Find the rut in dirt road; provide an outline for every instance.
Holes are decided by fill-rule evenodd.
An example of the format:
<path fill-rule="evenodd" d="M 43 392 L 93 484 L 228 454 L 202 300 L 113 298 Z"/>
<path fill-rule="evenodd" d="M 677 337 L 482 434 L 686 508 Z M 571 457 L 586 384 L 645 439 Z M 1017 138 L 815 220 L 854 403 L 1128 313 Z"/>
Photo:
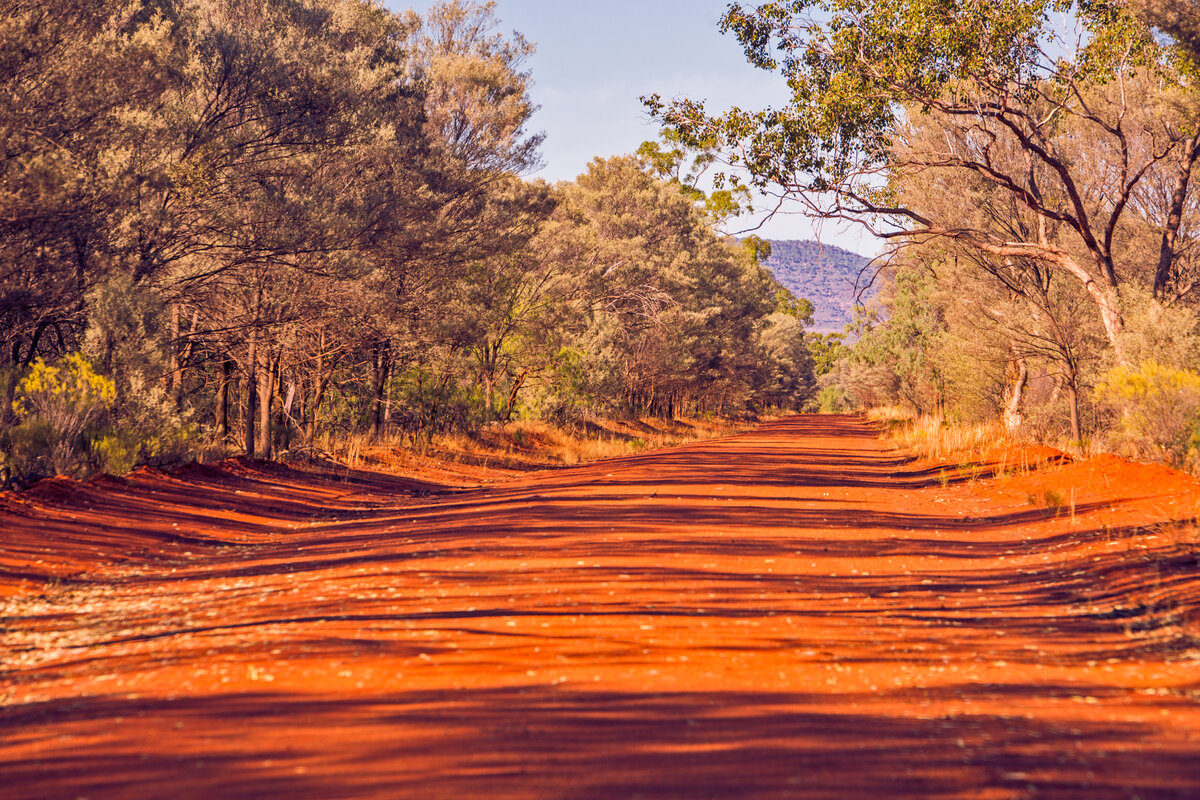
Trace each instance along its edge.
<path fill-rule="evenodd" d="M 56 484 L 10 504 L 0 518 L 0 581 L 10 585 L 1 632 L 0 797 L 581 798 L 1200 798 L 1200 577 L 1194 535 L 1182 525 L 1200 513 L 1197 484 L 1170 471 L 1107 460 L 1053 465 L 996 478 L 982 466 L 924 465 L 883 447 L 870 426 L 855 417 L 798 417 L 720 440 L 541 474 L 489 488 L 400 495 L 396 489 L 433 488 L 364 478 L 347 485 L 278 468 L 207 468 L 93 484 Z M 29 578 L 90 565 L 90 578 L 67 577 L 41 598 L 28 592 Z M 1070 508 L 1032 503 L 1048 489 L 1070 498 Z"/>

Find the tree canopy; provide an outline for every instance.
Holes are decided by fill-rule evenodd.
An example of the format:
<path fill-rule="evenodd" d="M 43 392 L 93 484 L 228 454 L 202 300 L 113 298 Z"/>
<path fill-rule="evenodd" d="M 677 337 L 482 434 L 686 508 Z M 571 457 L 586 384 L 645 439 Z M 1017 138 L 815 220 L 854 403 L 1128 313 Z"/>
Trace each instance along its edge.
<path fill-rule="evenodd" d="M 709 114 L 701 103 L 685 99 L 666 104 L 652 96 L 646 103 L 676 137 L 695 148 L 709 149 L 716 139 L 729 161 L 759 187 L 782 189 L 815 215 L 857 221 L 884 239 L 908 244 L 940 237 L 1002 259 L 1034 259 L 1071 276 L 1092 297 L 1113 350 L 1120 351 L 1119 289 L 1128 278 L 1121 239 L 1128 230 L 1148 224 L 1160 229 L 1159 258 L 1151 281 L 1160 300 L 1194 290 L 1193 265 L 1179 255 L 1190 232 L 1188 188 L 1200 145 L 1190 87 L 1179 65 L 1179 47 L 1158 40 L 1144 22 L 1121 3 L 1030 0 L 978 3 L 912 0 L 900 3 L 832 0 L 730 6 L 721 24 L 738 38 L 751 62 L 786 79 L 792 100 L 783 108 Z M 904 201 L 904 184 L 945 176 L 989 191 L 1026 222 L 1020 232 L 964 222 L 957 213 L 936 214 Z M 1146 202 L 1164 181 L 1176 187 L 1165 203 Z"/>
<path fill-rule="evenodd" d="M 538 164 L 542 134 L 531 131 L 530 41 L 502 31 L 495 2 L 443 0 L 424 13 L 392 13 L 370 0 L 0 0 L 0 196 L 5 206 L 0 231 L 0 457 L 24 481 L 55 471 L 126 468 L 214 449 L 268 456 L 355 435 L 419 437 L 525 415 L 574 419 L 597 413 L 743 412 L 770 404 L 799 405 L 813 388 L 795 300 L 770 279 L 751 251 L 714 231 L 731 198 L 701 195 L 644 154 L 595 162 L 577 181 L 554 186 L 524 178 Z M 76 373 L 113 387 L 102 403 L 40 403 L 44 393 L 70 395 L 83 385 Z"/>

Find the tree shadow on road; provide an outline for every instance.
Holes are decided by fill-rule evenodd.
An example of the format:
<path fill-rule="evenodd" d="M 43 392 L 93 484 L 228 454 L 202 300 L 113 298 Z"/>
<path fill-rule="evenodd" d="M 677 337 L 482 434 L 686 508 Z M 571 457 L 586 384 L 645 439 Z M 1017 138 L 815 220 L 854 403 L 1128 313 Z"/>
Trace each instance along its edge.
<path fill-rule="evenodd" d="M 919 702 L 902 695 L 824 695 L 712 691 L 670 694 L 592 692 L 533 685 L 519 688 L 359 698 L 264 694 L 149 702 L 109 697 L 14 707 L 0 714 L 0 742 L 21 746 L 22 756 L 5 756 L 6 799 L 79 797 L 130 798 L 158 797 L 287 798 L 302 800 L 347 797 L 412 798 L 860 798 L 1043 797 L 1066 798 L 1184 798 L 1200 790 L 1193 752 L 1163 744 L 1163 729 L 1075 718 L 1051 720 L 1024 717 L 1023 703 L 1078 693 L 1078 686 L 950 686 L 921 691 L 922 701 L 1007 703 L 1012 710 L 921 719 Z M 122 733 L 129 728 L 165 731 L 158 740 Z"/>

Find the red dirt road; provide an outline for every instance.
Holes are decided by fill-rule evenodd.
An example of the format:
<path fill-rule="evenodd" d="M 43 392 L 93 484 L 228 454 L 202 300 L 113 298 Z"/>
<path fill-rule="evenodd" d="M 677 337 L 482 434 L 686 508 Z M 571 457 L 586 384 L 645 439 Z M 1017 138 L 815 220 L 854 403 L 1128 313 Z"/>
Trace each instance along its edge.
<path fill-rule="evenodd" d="M 233 465 L 86 483 L 50 482 L 0 508 L 0 798 L 872 798 L 1200 798 L 1200 569 L 1194 535 L 1175 526 L 1200 514 L 1200 486 L 1174 472 L 1104 459 L 995 478 L 974 467 L 947 472 L 884 450 L 868 426 L 851 417 L 804 417 L 772 423 L 744 435 L 524 478 L 488 488 L 413 494 L 416 483 L 360 476 L 343 483 L 273 466 Z M 1049 490 L 1063 498 L 1055 509 L 1032 503 Z"/>

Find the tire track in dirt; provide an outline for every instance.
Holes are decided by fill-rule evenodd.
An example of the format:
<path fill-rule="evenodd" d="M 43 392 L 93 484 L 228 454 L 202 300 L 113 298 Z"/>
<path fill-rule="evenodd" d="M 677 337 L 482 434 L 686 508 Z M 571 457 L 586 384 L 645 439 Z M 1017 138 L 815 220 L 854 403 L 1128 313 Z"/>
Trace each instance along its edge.
<path fill-rule="evenodd" d="M 585 798 L 892 798 L 1171 798 L 1200 796 L 1200 566 L 1185 524 L 1200 512 L 1197 484 L 1168 470 L 1105 459 L 993 478 L 979 470 L 917 464 L 882 447 L 869 426 L 852 417 L 803 417 L 772 423 L 740 436 L 551 472 L 484 489 L 452 490 L 364 475 L 347 482 L 248 465 L 80 484 L 57 482 L 9 502 L 0 520 L 0 581 L 11 595 L 0 612 L 0 797 Z M 1072 499 L 1071 509 L 1031 505 L 1047 488 Z M 28 587 L 57 575 L 57 589 L 37 597 Z"/>

